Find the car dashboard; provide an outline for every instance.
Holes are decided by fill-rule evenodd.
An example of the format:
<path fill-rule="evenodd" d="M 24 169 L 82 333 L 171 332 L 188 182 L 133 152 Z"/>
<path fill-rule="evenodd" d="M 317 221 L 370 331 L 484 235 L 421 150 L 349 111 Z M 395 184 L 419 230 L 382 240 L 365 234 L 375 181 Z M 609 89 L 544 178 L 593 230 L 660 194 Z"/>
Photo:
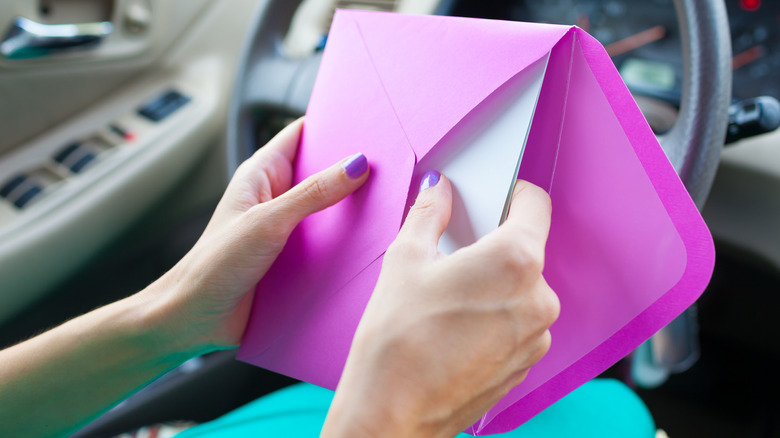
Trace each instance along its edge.
<path fill-rule="evenodd" d="M 712 282 L 698 303 L 699 338 L 701 343 L 701 358 L 690 370 L 672 377 L 659 389 L 638 391 L 650 407 L 659 426 L 670 432 L 670 436 L 777 436 L 780 425 L 772 413 L 777 406 L 773 395 L 780 388 L 773 371 L 780 363 L 780 330 L 774 320 L 780 301 L 780 198 L 776 195 L 780 190 L 780 131 L 771 131 L 729 143 L 724 149 L 712 189 L 702 212 L 715 240 L 717 259 Z M 675 121 L 681 98 L 683 75 L 681 40 L 673 0 L 651 0 L 640 2 L 621 0 L 516 0 L 489 3 L 472 0 L 463 0 L 453 4 L 451 13 L 455 15 L 576 25 L 588 31 L 604 45 L 654 131 L 662 135 Z M 760 0 L 726 0 L 732 46 L 732 105 L 764 95 L 780 100 L 780 3 Z M 619 365 L 612 371 L 616 375 L 625 377 L 628 372 Z"/>
<path fill-rule="evenodd" d="M 555 0 L 494 2 L 487 8 L 482 1 L 462 0 L 452 8 L 453 15 L 459 15 L 512 20 L 576 25 L 591 34 L 603 44 L 629 87 L 635 93 L 664 100 L 672 104 L 679 104 L 682 85 L 682 66 L 681 43 L 673 0 L 652 0 L 641 2 L 622 0 Z M 733 95 L 735 99 L 746 99 L 764 95 L 780 98 L 780 78 L 773 69 L 780 67 L 780 3 L 756 0 L 727 0 L 726 4 L 729 18 L 733 55 Z"/>
<path fill-rule="evenodd" d="M 662 135 L 674 123 L 680 102 L 683 83 L 681 41 L 673 0 L 653 0 L 642 2 L 619 0 L 511 0 L 487 3 L 470 0 L 462 0 L 451 4 L 450 14 L 476 17 L 578 25 L 589 32 L 604 45 L 654 131 Z M 774 195 L 780 187 L 780 132 L 774 131 L 742 139 L 726 145 L 711 194 L 703 210 L 703 214 L 716 240 L 726 253 L 737 251 L 741 257 L 750 256 L 762 260 L 762 265 L 780 270 L 780 233 L 775 225 L 780 222 L 780 204 Z M 762 96 L 780 99 L 780 20 L 780 3 L 757 0 L 726 0 L 732 44 L 732 103 L 737 103 Z"/>

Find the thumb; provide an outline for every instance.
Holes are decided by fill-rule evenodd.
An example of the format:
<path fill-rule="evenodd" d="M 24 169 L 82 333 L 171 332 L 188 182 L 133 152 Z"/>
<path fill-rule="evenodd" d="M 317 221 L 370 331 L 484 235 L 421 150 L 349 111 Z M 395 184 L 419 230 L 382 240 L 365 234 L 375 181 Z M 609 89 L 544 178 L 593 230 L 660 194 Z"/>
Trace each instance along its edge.
<path fill-rule="evenodd" d="M 433 170 L 426 173 L 421 180 L 419 193 L 414 204 L 411 208 L 399 233 L 397 240 L 406 242 L 416 245 L 422 245 L 426 248 L 437 248 L 439 239 L 447 227 L 450 219 L 452 203 L 452 188 L 448 179 L 437 171 Z"/>
<path fill-rule="evenodd" d="M 359 188 L 367 180 L 369 167 L 367 159 L 362 153 L 357 153 L 322 171 L 307 178 L 281 195 L 268 202 L 275 212 L 272 216 L 288 225 L 290 229 L 294 228 L 299 222 L 309 215 L 331 206 L 335 204 Z"/>

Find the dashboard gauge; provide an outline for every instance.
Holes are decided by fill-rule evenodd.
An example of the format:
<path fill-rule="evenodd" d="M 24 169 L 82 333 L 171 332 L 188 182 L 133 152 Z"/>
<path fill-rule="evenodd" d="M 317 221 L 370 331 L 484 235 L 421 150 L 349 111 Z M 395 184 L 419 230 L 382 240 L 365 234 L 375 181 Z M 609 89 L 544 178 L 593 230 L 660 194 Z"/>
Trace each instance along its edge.
<path fill-rule="evenodd" d="M 625 83 L 633 89 L 654 91 L 670 93 L 675 91 L 677 85 L 677 80 L 676 73 L 673 67 L 667 63 L 663 62 L 652 61 L 640 58 L 628 58 L 622 62 L 619 71 Z"/>
<path fill-rule="evenodd" d="M 526 21 L 562 24 L 575 24 L 592 35 L 604 45 L 632 91 L 675 103 L 679 101 L 682 82 L 679 37 L 673 0 L 648 0 L 640 2 L 628 0 L 529 0 L 513 2 L 510 19 Z"/>
<path fill-rule="evenodd" d="M 735 98 L 744 99 L 764 95 L 768 95 L 780 99 L 780 47 L 780 2 L 773 0 L 732 0 L 727 2 L 732 39 L 733 63 L 733 94 Z"/>
<path fill-rule="evenodd" d="M 495 2 L 484 2 L 477 0 L 459 0 L 453 8 L 452 14 L 478 17 L 577 25 L 591 34 L 604 45 L 632 92 L 660 99 L 674 105 L 679 104 L 682 81 L 682 66 L 681 43 L 673 0 L 645 0 L 640 2 L 631 0 L 507 0 Z M 733 95 L 735 99 L 745 99 L 763 95 L 780 98 L 780 0 L 726 0 L 733 46 Z"/>

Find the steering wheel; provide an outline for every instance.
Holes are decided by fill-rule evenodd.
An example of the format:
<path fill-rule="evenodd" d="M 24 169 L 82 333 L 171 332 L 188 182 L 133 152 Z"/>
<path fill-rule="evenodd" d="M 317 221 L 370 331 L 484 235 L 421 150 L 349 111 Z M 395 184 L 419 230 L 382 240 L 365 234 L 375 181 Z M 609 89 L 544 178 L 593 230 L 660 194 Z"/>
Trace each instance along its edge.
<path fill-rule="evenodd" d="M 731 98 L 732 74 L 730 30 L 724 0 L 674 0 L 682 43 L 683 69 L 682 99 L 678 118 L 670 131 L 658 138 L 660 143 L 700 210 L 709 193 L 717 168 L 724 142 L 728 119 L 728 108 Z"/>
<path fill-rule="evenodd" d="M 682 97 L 678 117 L 673 127 L 657 139 L 700 210 L 703 206 L 712 185 L 725 139 L 731 95 L 731 47 L 729 25 L 724 0 L 674 0 L 682 45 L 683 67 Z M 300 1 L 282 0 L 266 0 L 259 5 L 253 26 L 244 47 L 229 111 L 227 131 L 227 160 L 230 174 L 267 139 L 259 137 L 257 130 L 261 120 L 276 117 L 296 117 L 305 113 L 321 58 L 321 51 L 303 59 L 291 59 L 282 51 L 282 41 Z M 655 386 L 665 380 L 669 372 L 683 371 L 696 361 L 698 354 L 695 318 L 691 312 L 685 312 L 642 347 L 652 349 L 650 364 L 641 365 L 647 378 L 643 386 Z"/>
<path fill-rule="evenodd" d="M 659 138 L 661 145 L 699 208 L 703 206 L 712 184 L 724 142 L 728 118 L 728 107 L 731 97 L 731 43 L 726 9 L 723 0 L 674 0 L 682 44 L 683 66 L 682 98 L 678 117 L 672 128 Z M 259 4 L 255 19 L 244 45 L 229 111 L 227 131 L 227 160 L 230 174 L 260 146 L 256 130 L 259 119 L 275 116 L 296 117 L 305 113 L 321 58 L 320 52 L 301 59 L 294 59 L 286 56 L 282 49 L 282 41 L 300 1 L 280 0 L 267 0 Z"/>

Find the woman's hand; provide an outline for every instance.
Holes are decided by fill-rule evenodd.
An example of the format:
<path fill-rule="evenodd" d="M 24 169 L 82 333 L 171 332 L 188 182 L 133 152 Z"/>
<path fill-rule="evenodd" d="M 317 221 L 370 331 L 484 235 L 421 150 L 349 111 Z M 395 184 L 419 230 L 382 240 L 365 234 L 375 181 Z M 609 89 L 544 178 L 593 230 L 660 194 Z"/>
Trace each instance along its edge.
<path fill-rule="evenodd" d="M 519 181 L 514 192 L 509 217 L 499 228 L 474 244 L 447 255 L 437 252 L 437 243 L 449 220 L 451 204 L 451 186 L 446 178 L 429 173 L 397 239 L 387 251 L 378 283 L 357 330 L 349 357 L 323 432 L 323 436 L 397 436 L 452 437 L 477 420 L 505 394 L 524 379 L 530 367 L 546 354 L 551 341 L 548 329 L 559 315 L 559 301 L 542 276 L 544 251 L 550 220 L 550 202 L 545 192 L 527 182 Z"/>
<path fill-rule="evenodd" d="M 368 177 L 368 164 L 362 153 L 349 157 L 291 188 L 292 167 L 303 123 L 301 119 L 286 128 L 238 168 L 204 233 L 189 253 L 170 271 L 144 293 L 156 306 L 156 314 L 168 331 L 167 335 L 178 348 L 198 353 L 214 349 L 231 347 L 240 343 L 248 318 L 255 286 L 270 267 L 284 246 L 292 230 L 306 216 L 336 203 L 360 187 Z"/>
<path fill-rule="evenodd" d="M 0 352 L 0 422 L 3 436 L 46 437 L 67 436 L 91 419 L 147 382 L 195 355 L 239 344 L 247 321 L 254 287 L 276 258 L 294 227 L 307 215 L 336 203 L 364 183 L 368 175 L 367 159 L 360 154 L 346 159 L 291 188 L 292 164 L 299 140 L 302 124 L 301 119 L 283 131 L 239 168 L 201 238 L 187 255 L 163 277 L 139 293 L 76 318 L 56 328 Z"/>

